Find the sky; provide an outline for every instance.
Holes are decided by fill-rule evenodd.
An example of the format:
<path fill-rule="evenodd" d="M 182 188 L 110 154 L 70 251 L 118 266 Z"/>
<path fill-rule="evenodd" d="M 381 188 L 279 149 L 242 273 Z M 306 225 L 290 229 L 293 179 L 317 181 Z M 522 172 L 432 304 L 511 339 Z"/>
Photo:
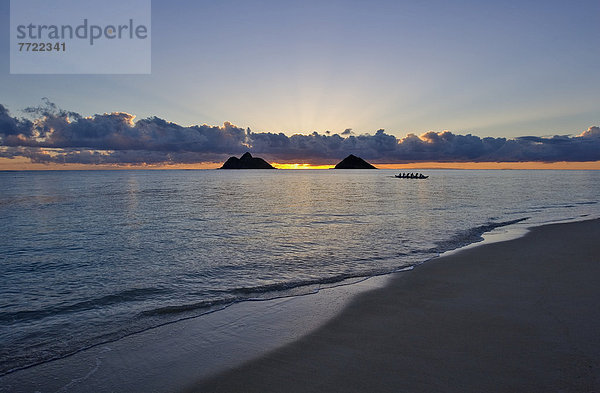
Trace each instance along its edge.
<path fill-rule="evenodd" d="M 9 0 L 0 0 L 0 118 L 5 115 L 4 129 L 0 128 L 4 159 L 19 157 L 40 162 L 84 162 L 82 153 L 96 155 L 95 164 L 156 162 L 162 152 L 163 159 L 181 163 L 218 161 L 247 149 L 279 161 L 324 164 L 359 146 L 358 152 L 377 162 L 440 161 L 600 161 L 592 146 L 600 120 L 600 30 L 598 1 L 309 1 L 181 1 L 152 1 L 152 73 L 148 75 L 9 75 Z M 71 134 L 72 140 L 38 142 L 18 146 L 6 124 L 26 118 L 54 122 L 68 112 L 83 123 L 71 129 L 84 130 L 83 120 L 89 116 L 108 127 L 116 121 L 131 127 L 119 128 L 130 138 L 153 136 L 152 145 L 110 144 L 115 128 L 103 130 L 95 142 Z M 159 128 L 180 129 L 178 142 L 157 136 Z M 216 133 L 210 144 L 202 145 L 205 131 Z M 411 135 L 421 136 L 431 135 L 410 148 Z M 487 147 L 458 150 L 466 141 Z M 132 114 L 134 119 L 107 115 L 114 112 Z M 183 151 L 179 146 L 191 143 L 196 147 Z M 385 149 L 388 143 L 395 144 L 393 153 Z M 292 140 L 294 134 L 304 134 L 304 139 Z M 203 131 L 189 127 L 207 125 Z M 423 145 L 431 150 L 422 155 Z M 231 133 L 229 142 L 220 141 Z M 148 119 L 137 128 L 138 120 Z"/>

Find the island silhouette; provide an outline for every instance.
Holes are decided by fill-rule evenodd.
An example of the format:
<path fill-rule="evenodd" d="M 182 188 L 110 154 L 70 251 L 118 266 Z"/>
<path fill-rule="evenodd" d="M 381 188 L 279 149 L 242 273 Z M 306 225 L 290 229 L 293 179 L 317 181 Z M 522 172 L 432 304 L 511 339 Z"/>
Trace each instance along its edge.
<path fill-rule="evenodd" d="M 248 151 L 239 158 L 233 156 L 228 159 L 223 165 L 220 169 L 276 169 L 263 159 L 261 158 L 253 157 Z"/>
<path fill-rule="evenodd" d="M 345 158 L 335 166 L 335 169 L 377 169 L 376 167 L 367 162 L 361 158 L 351 154 Z"/>

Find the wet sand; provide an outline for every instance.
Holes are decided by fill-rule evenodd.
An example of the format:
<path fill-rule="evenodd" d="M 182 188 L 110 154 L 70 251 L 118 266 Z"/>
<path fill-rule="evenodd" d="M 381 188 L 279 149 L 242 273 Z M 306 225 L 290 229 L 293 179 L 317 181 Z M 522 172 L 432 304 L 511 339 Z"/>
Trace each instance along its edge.
<path fill-rule="evenodd" d="M 600 219 L 583 222 L 551 225 L 535 228 L 522 238 L 468 249 L 430 261 L 394 278 L 388 286 L 358 296 L 340 315 L 309 335 L 243 365 L 203 380 L 189 388 L 190 392 L 600 392 Z"/>

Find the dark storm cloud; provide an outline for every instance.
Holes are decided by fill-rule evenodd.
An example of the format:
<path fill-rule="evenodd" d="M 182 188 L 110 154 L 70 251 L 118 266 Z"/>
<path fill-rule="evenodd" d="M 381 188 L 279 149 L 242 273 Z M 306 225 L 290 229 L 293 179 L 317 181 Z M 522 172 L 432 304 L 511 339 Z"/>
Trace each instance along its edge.
<path fill-rule="evenodd" d="M 282 133 L 254 133 L 226 122 L 222 127 L 205 125 L 185 127 L 156 117 L 152 117 L 134 122 L 134 116 L 126 113 L 114 113 L 84 117 L 76 113 L 61 110 L 46 99 L 43 106 L 27 108 L 23 110 L 31 119 L 13 117 L 4 106 L 0 105 L 0 157 L 25 157 L 37 163 L 140 164 L 221 162 L 231 155 L 239 155 L 248 150 L 275 162 L 307 162 L 315 164 L 331 164 L 352 153 L 375 163 L 423 162 L 427 161 L 450 162 L 587 161 L 600 160 L 600 128 L 595 126 L 576 136 L 557 135 L 552 137 L 525 136 L 513 139 L 495 138 L 456 134 L 448 131 L 438 132 L 431 131 L 419 136 L 410 134 L 400 140 L 380 129 L 374 134 L 355 135 L 350 128 L 339 134 L 330 133 L 288 136 Z"/>

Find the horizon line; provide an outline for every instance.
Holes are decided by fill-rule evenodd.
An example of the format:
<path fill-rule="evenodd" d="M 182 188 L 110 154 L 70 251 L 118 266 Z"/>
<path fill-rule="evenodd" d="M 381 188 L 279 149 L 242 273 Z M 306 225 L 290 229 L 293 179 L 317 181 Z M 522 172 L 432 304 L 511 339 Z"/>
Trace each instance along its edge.
<path fill-rule="evenodd" d="M 546 162 L 526 161 L 524 162 L 432 162 L 373 164 L 379 169 L 392 169 L 405 170 L 418 169 L 422 170 L 443 169 L 452 169 L 463 170 L 467 169 L 482 170 L 600 170 L 600 161 L 568 161 Z M 67 171 L 120 170 L 206 170 L 217 169 L 223 164 L 210 162 L 190 164 L 159 164 L 119 165 L 84 164 L 73 163 L 69 164 L 47 163 L 15 162 L 15 159 L 0 159 L 0 171 L 6 172 L 31 171 Z M 285 170 L 326 170 L 333 169 L 335 165 L 324 165 L 305 163 L 281 163 L 273 162 L 272 164 L 276 169 Z"/>

